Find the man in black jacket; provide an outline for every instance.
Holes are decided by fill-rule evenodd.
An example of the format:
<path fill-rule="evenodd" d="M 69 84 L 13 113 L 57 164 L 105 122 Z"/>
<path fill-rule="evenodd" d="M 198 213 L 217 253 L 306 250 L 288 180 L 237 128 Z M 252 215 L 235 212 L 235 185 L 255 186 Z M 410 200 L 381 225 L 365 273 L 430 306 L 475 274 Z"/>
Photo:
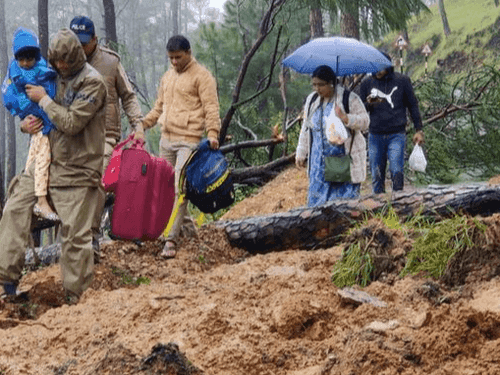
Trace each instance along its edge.
<path fill-rule="evenodd" d="M 363 101 L 370 116 L 368 145 L 373 194 L 385 193 L 385 175 L 388 161 L 393 191 L 402 190 L 404 185 L 404 158 L 406 139 L 407 109 L 410 113 L 416 132 L 413 138 L 413 143 L 423 143 L 424 137 L 418 105 L 410 79 L 404 75 L 393 71 L 395 67 L 391 66 L 366 79 L 361 83 L 360 96 Z M 390 59 L 388 55 L 384 55 Z"/>

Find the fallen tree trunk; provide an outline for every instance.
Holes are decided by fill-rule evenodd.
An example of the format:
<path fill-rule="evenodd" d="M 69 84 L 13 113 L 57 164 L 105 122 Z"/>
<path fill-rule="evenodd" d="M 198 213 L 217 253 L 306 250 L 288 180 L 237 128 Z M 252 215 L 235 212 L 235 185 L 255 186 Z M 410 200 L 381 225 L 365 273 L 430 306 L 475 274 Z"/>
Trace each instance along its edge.
<path fill-rule="evenodd" d="M 339 243 L 342 234 L 355 223 L 363 218 L 365 213 L 378 212 L 391 206 L 399 216 L 410 216 L 419 213 L 425 216 L 433 216 L 439 219 L 457 213 L 487 216 L 500 212 L 500 186 L 492 186 L 485 184 L 476 184 L 443 186 L 431 185 L 427 188 L 394 193 L 391 198 L 386 195 L 372 195 L 353 200 L 345 200 L 333 201 L 321 206 L 312 208 L 302 207 L 287 212 L 258 217 L 254 217 L 233 221 L 222 221 L 215 224 L 225 229 L 230 244 L 253 253 L 257 252 L 262 253 L 296 248 L 309 249 L 329 247 Z"/>
<path fill-rule="evenodd" d="M 59 261 L 61 254 L 61 243 L 57 243 L 42 247 L 28 248 L 25 254 L 25 265 L 29 267 L 36 267 L 40 265 L 47 265 L 56 263 Z"/>
<path fill-rule="evenodd" d="M 438 220 L 452 215 L 456 213 L 485 216 L 500 212 L 500 185 L 492 186 L 485 184 L 443 186 L 431 185 L 426 189 L 398 192 L 390 197 L 386 195 L 372 195 L 353 200 L 332 201 L 324 205 L 312 208 L 302 207 L 281 213 L 232 221 L 221 221 L 214 224 L 225 229 L 228 240 L 232 246 L 242 248 L 252 253 L 261 253 L 292 249 L 310 249 L 330 247 L 340 242 L 342 234 L 360 220 L 364 219 L 366 213 L 375 213 L 387 209 L 390 205 L 400 217 L 419 214 L 436 217 Z M 42 248 L 29 249 L 26 254 L 26 265 L 33 265 L 54 263 L 58 261 L 61 250 L 59 243 Z"/>
<path fill-rule="evenodd" d="M 295 154 L 285 156 L 263 165 L 236 169 L 231 172 L 233 182 L 248 185 L 262 185 L 266 182 L 275 177 L 286 167 L 295 162 Z"/>

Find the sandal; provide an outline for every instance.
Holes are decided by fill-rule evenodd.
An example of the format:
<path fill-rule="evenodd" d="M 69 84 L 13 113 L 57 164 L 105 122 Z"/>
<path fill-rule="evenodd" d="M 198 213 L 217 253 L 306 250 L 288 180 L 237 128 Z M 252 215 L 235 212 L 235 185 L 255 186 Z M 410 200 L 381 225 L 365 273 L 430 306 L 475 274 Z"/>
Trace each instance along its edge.
<path fill-rule="evenodd" d="M 175 245 L 173 242 L 169 241 L 167 241 L 161 253 L 160 254 L 161 257 L 167 259 L 175 258 L 176 254 Z"/>

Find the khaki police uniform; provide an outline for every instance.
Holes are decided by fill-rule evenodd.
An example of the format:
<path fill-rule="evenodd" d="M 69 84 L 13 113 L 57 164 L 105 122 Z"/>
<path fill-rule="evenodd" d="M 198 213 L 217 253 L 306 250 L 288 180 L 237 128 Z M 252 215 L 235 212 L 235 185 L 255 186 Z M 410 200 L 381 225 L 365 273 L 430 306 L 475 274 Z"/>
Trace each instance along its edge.
<path fill-rule="evenodd" d="M 79 295 L 90 285 L 93 272 L 93 257 L 91 225 L 96 213 L 102 211 L 102 191 L 99 187 L 103 165 L 105 130 L 105 103 L 107 94 L 106 85 L 101 75 L 87 63 L 83 49 L 77 36 L 68 29 L 62 29 L 52 38 L 48 54 L 50 63 L 55 67 L 55 61 L 64 60 L 70 65 L 70 74 L 66 77 L 59 76 L 57 80 L 57 94 L 53 101 L 46 95 L 38 104 L 44 110 L 56 127 L 49 135 L 52 154 L 52 161 L 50 168 L 49 192 L 55 209 L 61 220 L 61 234 L 62 252 L 60 260 L 62 271 L 64 288 L 70 293 Z M 29 243 L 30 229 L 34 205 L 37 200 L 34 189 L 34 164 L 18 178 L 6 205 L 0 223 L 0 282 L 16 283 L 20 280 L 25 258 L 25 250 Z"/>
<path fill-rule="evenodd" d="M 121 100 L 123 109 L 128 118 L 129 122 L 134 129 L 142 120 L 142 113 L 135 93 L 123 67 L 120 61 L 120 56 L 115 52 L 98 44 L 93 53 L 87 57 L 87 61 L 104 77 L 108 91 L 108 95 L 106 99 L 106 140 L 104 169 L 109 162 L 113 149 L 120 140 L 121 136 L 121 122 L 119 101 Z"/>

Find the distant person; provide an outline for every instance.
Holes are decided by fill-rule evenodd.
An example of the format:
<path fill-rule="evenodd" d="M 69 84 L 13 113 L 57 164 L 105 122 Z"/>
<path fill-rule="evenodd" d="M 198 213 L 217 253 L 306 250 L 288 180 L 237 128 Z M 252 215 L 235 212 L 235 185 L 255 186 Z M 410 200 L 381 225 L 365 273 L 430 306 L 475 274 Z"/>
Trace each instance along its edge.
<path fill-rule="evenodd" d="M 98 38 L 95 32 L 94 22 L 86 16 L 78 16 L 73 18 L 70 24 L 70 28 L 78 37 L 83 47 L 88 63 L 94 67 L 104 78 L 107 85 L 108 94 L 106 102 L 106 135 L 105 158 L 104 169 L 106 168 L 114 148 L 121 138 L 122 130 L 120 112 L 120 103 L 127 117 L 132 129 L 133 129 L 142 121 L 143 117 L 142 112 L 136 94 L 124 69 L 120 61 L 120 56 L 114 51 L 98 44 Z"/>
<path fill-rule="evenodd" d="M 85 16 L 75 16 L 70 23 L 70 29 L 76 33 L 83 47 L 88 63 L 94 67 L 104 78 L 107 85 L 106 116 L 106 136 L 105 151 L 103 167 L 103 174 L 109 162 L 114 148 L 121 139 L 122 131 L 120 111 L 120 102 L 133 131 L 142 120 L 143 116 L 136 94 L 124 69 L 120 61 L 120 56 L 112 50 L 99 45 L 93 21 L 89 18 Z M 100 260 L 99 240 L 102 236 L 100 232 L 100 228 L 102 212 L 99 212 L 96 216 L 93 227 L 95 258 L 98 263 Z"/>
<path fill-rule="evenodd" d="M 91 282 L 93 273 L 93 256 L 91 226 L 97 211 L 103 210 L 99 205 L 102 201 L 101 178 L 104 150 L 106 85 L 101 75 L 87 63 L 83 49 L 76 35 L 68 29 L 61 29 L 51 40 L 48 53 L 48 60 L 58 73 L 57 84 L 57 93 L 54 99 L 50 98 L 42 86 L 26 85 L 27 96 L 38 104 L 55 126 L 49 135 L 53 158 L 50 169 L 49 191 L 52 201 L 61 221 L 61 235 L 62 251 L 60 261 L 63 279 L 63 284 L 69 304 L 76 302 L 83 291 L 87 289 Z M 0 222 L 0 281 L 6 294 L 15 294 L 24 267 L 25 251 L 29 241 L 33 207 L 37 200 L 35 196 L 32 164 L 29 169 L 23 172 L 15 185 L 4 209 Z M 22 121 L 21 126 L 26 133 L 34 134 L 41 130 L 41 123 L 32 119 Z"/>
<path fill-rule="evenodd" d="M 172 164 L 175 168 L 176 181 L 175 186 L 177 191 L 180 173 L 187 159 L 200 142 L 206 130 L 211 149 L 217 149 L 219 145 L 218 138 L 220 127 L 219 105 L 215 79 L 207 69 L 198 63 L 192 55 L 189 41 L 183 35 L 176 35 L 169 39 L 166 47 L 171 66 L 161 79 L 157 97 L 154 107 L 146 116 L 142 124 L 143 130 L 140 126 L 136 133 L 136 138 L 144 138 L 144 130 L 150 128 L 158 122 L 161 126 L 160 155 Z M 187 214 L 187 199 L 181 205 L 163 250 L 160 256 L 167 258 L 175 257 L 182 222 Z"/>
<path fill-rule="evenodd" d="M 349 113 L 347 113 L 343 103 L 344 89 L 341 85 L 337 84 L 337 78 L 333 70 L 329 66 L 323 65 L 315 69 L 312 75 L 312 84 L 314 91 L 306 99 L 304 111 L 304 117 L 296 153 L 296 165 L 304 168 L 307 162 L 309 185 L 307 203 L 309 207 L 317 206 L 336 199 L 351 199 L 359 197 L 360 191 L 360 183 L 366 179 L 366 140 L 361 132 L 368 129 L 369 118 L 362 101 L 355 93 L 351 92 L 348 97 Z M 325 165 L 324 156 L 336 156 L 350 154 L 352 158 L 351 167 L 351 182 L 330 182 L 325 180 Z M 348 131 L 348 137 L 343 143 L 333 144 L 328 141 L 326 119 L 333 110 Z"/>
<path fill-rule="evenodd" d="M 365 79 L 360 85 L 360 96 L 365 102 L 366 109 L 370 115 L 370 122 L 368 140 L 369 157 L 372 179 L 372 189 L 375 194 L 385 193 L 385 181 L 387 162 L 389 162 L 389 169 L 391 177 L 393 191 L 403 190 L 404 184 L 404 158 L 406 143 L 407 110 L 409 110 L 416 132 L 413 138 L 413 144 L 420 144 L 424 142 L 424 136 L 417 98 L 416 99 L 410 79 L 405 75 L 394 72 L 394 65 Z M 390 55 L 384 54 L 390 61 Z"/>
<path fill-rule="evenodd" d="M 51 160 L 51 153 L 48 135 L 54 126 L 43 110 L 34 102 L 30 100 L 26 94 L 25 88 L 26 84 L 42 85 L 50 97 L 54 98 L 56 91 L 56 80 L 57 72 L 48 66 L 46 60 L 41 56 L 38 37 L 32 30 L 20 27 L 14 32 L 12 47 L 14 57 L 9 66 L 7 75 L 2 86 L 3 103 L 13 116 L 19 116 L 22 120 L 31 115 L 38 117 L 43 121 L 43 129 L 31 137 L 30 147 L 25 168 L 27 171 L 31 164 L 35 162 L 34 180 L 37 202 L 33 209 L 35 214 L 47 220 L 58 221 L 58 217 L 48 202 L 47 195 L 49 175 L 49 167 Z"/>

